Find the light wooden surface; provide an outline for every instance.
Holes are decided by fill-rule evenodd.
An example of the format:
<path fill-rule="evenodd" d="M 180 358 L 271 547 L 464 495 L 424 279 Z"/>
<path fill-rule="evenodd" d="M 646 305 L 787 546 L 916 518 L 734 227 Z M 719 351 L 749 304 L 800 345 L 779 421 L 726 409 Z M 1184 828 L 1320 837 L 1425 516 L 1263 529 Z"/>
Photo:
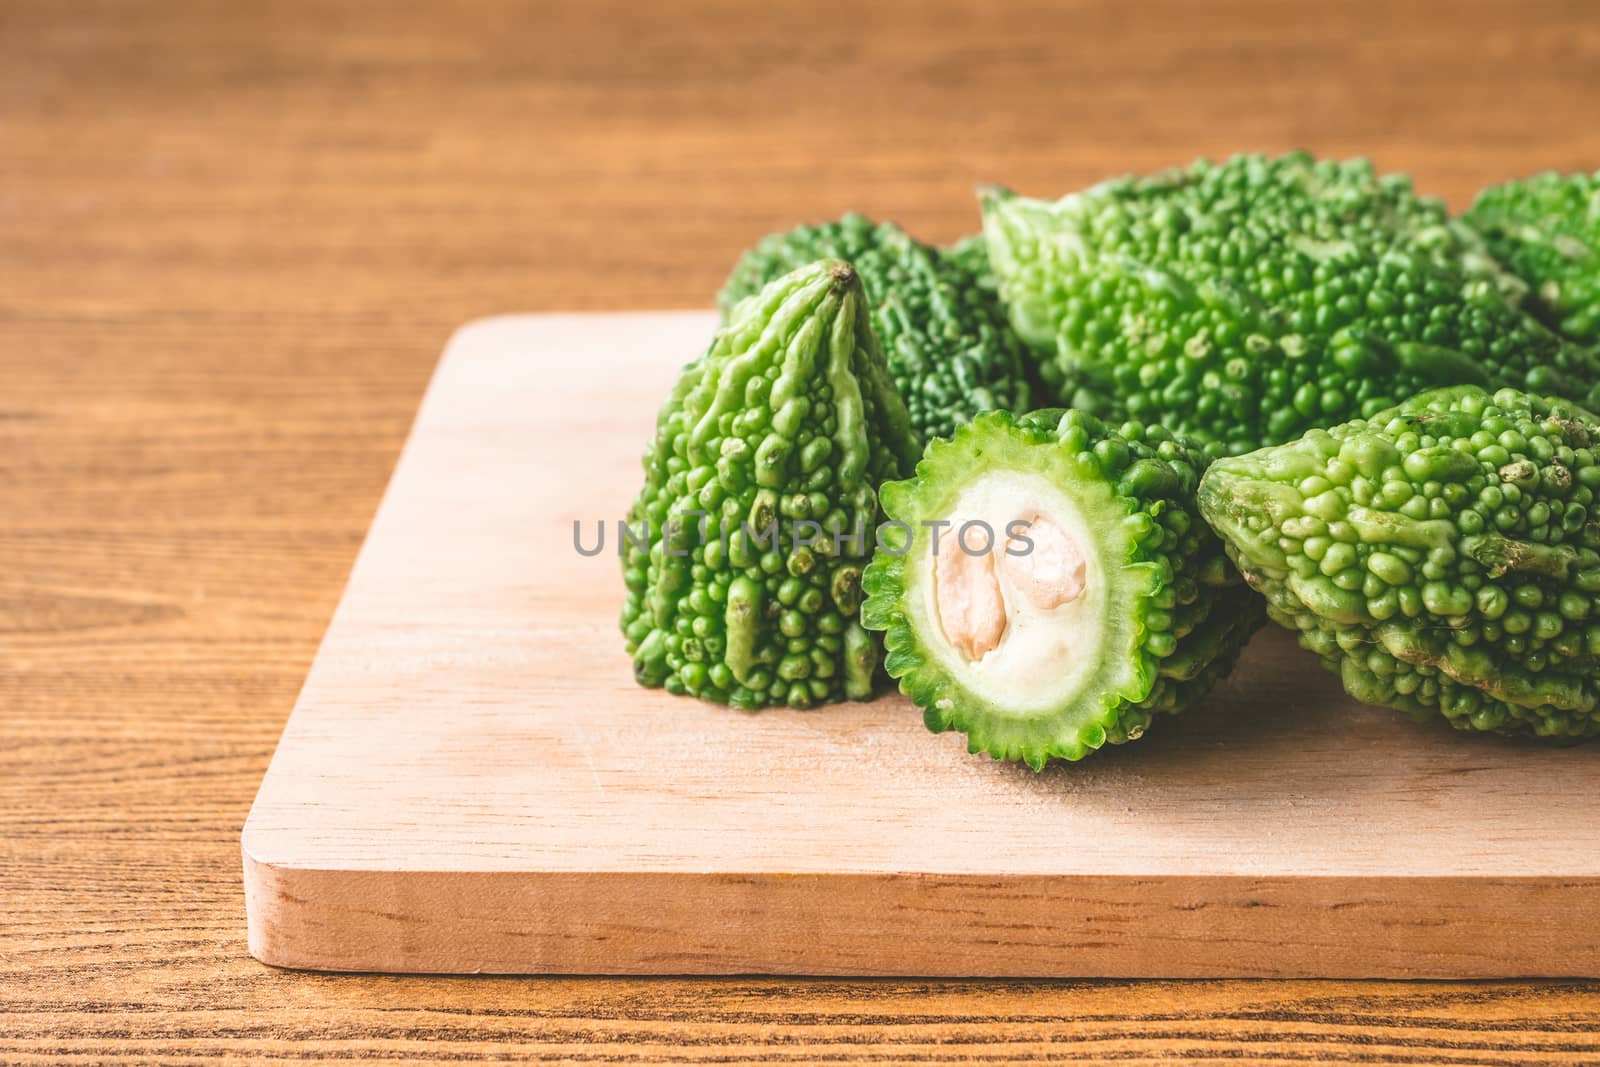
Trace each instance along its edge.
<path fill-rule="evenodd" d="M 1600 975 L 1600 747 L 1553 750 L 1414 726 L 1395 714 L 1354 704 L 1286 634 L 1265 633 L 1205 705 L 1139 742 L 1040 774 L 967 754 L 960 735 L 930 736 L 903 697 L 752 715 L 637 687 L 615 626 L 622 593 L 614 530 L 639 486 L 638 458 L 677 369 L 704 349 L 716 322 L 710 313 L 508 316 L 464 326 L 445 354 L 242 835 L 251 950 L 264 961 L 295 967 L 422 972 L 707 973 L 1217 977 L 1487 977 Z M 613 550 L 585 558 L 574 546 L 574 523 L 592 549 L 601 523 Z"/>
<path fill-rule="evenodd" d="M 625 0 L 465 0 L 447 5 L 278 1 L 268 4 L 14 0 L 0 5 L 0 905 L 0 1061 L 203 1062 L 225 1055 L 335 1061 L 365 1053 L 440 1061 L 511 1058 L 829 1062 L 1094 1061 L 1545 1063 L 1596 1060 L 1600 984 L 1132 983 L 468 980 L 332 977 L 274 971 L 246 955 L 238 834 L 445 337 L 463 320 L 510 310 L 705 306 L 735 252 L 766 228 L 861 206 L 942 240 L 972 226 L 971 185 L 996 178 L 1044 194 L 1115 172 L 1247 147 L 1370 153 L 1462 206 L 1476 186 L 1512 172 L 1600 163 L 1600 32 L 1589 2 L 1286 5 L 1269 2 L 1015 4 L 887 3 L 851 10 L 693 0 L 636 14 Z"/>

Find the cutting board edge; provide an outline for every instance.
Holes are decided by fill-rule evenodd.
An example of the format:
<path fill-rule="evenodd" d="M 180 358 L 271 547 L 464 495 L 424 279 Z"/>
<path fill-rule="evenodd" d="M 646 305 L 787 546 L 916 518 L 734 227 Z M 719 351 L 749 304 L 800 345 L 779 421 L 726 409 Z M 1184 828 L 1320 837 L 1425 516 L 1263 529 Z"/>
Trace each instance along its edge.
<path fill-rule="evenodd" d="M 1600 976 L 1600 878 L 1458 876 L 1182 875 L 1001 876 L 913 872 L 861 874 L 393 871 L 302 867 L 259 860 L 243 850 L 250 954 L 263 963 L 292 969 L 401 973 L 793 975 L 1084 978 L 1380 978 L 1413 979 L 1575 978 Z"/>

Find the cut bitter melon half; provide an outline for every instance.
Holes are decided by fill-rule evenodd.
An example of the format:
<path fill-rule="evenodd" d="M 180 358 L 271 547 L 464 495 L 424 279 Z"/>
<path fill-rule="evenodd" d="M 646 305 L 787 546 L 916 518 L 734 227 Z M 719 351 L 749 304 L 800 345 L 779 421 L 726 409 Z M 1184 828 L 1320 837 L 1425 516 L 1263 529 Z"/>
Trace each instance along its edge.
<path fill-rule="evenodd" d="M 1000 411 L 980 416 L 949 439 L 931 442 L 912 479 L 885 484 L 879 496 L 888 520 L 864 577 L 863 624 L 885 633 L 886 668 L 923 712 L 929 729 L 966 732 L 970 750 L 1042 768 L 1050 758 L 1076 760 L 1105 744 L 1140 737 L 1156 713 L 1182 711 L 1228 670 L 1264 614 L 1224 557 L 1221 544 L 1200 519 L 1193 496 L 1205 461 L 1199 452 L 1158 427 L 1129 423 L 1114 428 L 1082 412 L 1051 409 L 1017 417 Z"/>

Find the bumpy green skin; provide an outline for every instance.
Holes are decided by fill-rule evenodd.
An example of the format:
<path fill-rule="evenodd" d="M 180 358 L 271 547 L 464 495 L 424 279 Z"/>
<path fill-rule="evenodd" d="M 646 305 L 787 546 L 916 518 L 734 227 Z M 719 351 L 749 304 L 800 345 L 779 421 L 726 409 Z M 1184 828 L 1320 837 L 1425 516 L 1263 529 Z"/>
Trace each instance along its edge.
<path fill-rule="evenodd" d="M 1531 291 L 1526 306 L 1554 329 L 1590 347 L 1600 346 L 1600 173 L 1589 174 L 1545 174 L 1484 189 L 1464 218 L 1483 235 L 1493 253 L 1528 284 Z"/>
<path fill-rule="evenodd" d="M 1064 402 L 1096 412 L 1160 422 L 1199 441 L 1211 455 L 1236 454 L 1384 409 L 1427 387 L 1462 384 L 1515 387 L 1590 403 L 1600 400 L 1600 356 L 1556 336 L 1514 305 L 1518 287 L 1485 254 L 1470 228 L 1450 224 L 1439 203 L 1414 196 L 1404 179 L 1376 177 L 1362 160 L 1338 165 L 1296 155 L 1273 159 L 1243 157 L 1144 179 L 1118 179 L 1050 204 L 992 190 L 983 197 L 989 256 L 1016 331 L 1041 354 L 1041 373 Z"/>
<path fill-rule="evenodd" d="M 925 437 L 944 436 L 975 414 L 988 409 L 1026 410 L 1030 399 L 1022 346 L 1010 329 L 992 288 L 985 290 L 967 270 L 967 260 L 956 260 L 918 242 L 892 223 L 875 223 L 857 213 L 835 222 L 801 227 L 765 238 L 737 263 L 717 301 L 725 312 L 775 278 L 800 265 L 825 257 L 849 260 L 862 277 L 872 312 L 872 321 L 886 355 L 890 374 L 905 401 L 914 428 Z"/>
<path fill-rule="evenodd" d="M 1600 734 L 1600 527 L 1594 518 L 1600 419 L 1568 403 L 1502 389 L 1493 395 L 1472 386 L 1430 391 L 1372 418 L 1309 433 L 1298 441 L 1213 463 L 1200 485 L 1200 506 L 1250 584 L 1267 596 L 1270 616 L 1295 632 L 1358 700 L 1402 710 L 1419 719 L 1442 716 L 1459 729 L 1572 740 Z"/>
<path fill-rule="evenodd" d="M 881 491 L 885 514 L 914 531 L 909 552 L 902 543 L 888 548 L 888 532 L 864 576 L 863 624 L 884 634 L 887 671 L 922 710 L 929 730 L 966 732 L 970 751 L 1025 762 L 1038 771 L 1052 758 L 1077 760 L 1103 745 L 1137 739 L 1159 713 L 1176 713 L 1192 705 L 1231 669 L 1248 637 L 1264 622 L 1260 603 L 1226 562 L 1221 544 L 1199 517 L 1194 495 L 1205 458 L 1161 428 L 1129 422 L 1115 428 L 1083 412 L 1048 409 L 1020 416 L 997 412 L 981 415 L 947 441 L 932 441 L 911 479 L 885 484 Z M 982 474 L 1009 469 L 1041 475 L 1068 493 L 1090 525 L 1108 582 L 1100 646 L 1083 652 L 1097 661 L 1079 689 L 1053 707 L 1030 710 L 996 707 L 966 686 L 940 659 L 945 638 L 935 625 L 917 625 L 915 574 L 926 574 L 931 540 L 922 524 L 947 518 L 963 490 Z"/>
<path fill-rule="evenodd" d="M 639 683 L 745 708 L 781 704 L 796 707 L 871 696 L 880 647 L 859 625 L 860 577 L 880 515 L 875 486 L 908 470 L 917 456 L 915 439 L 870 327 L 860 281 L 849 264 L 823 260 L 781 277 L 739 306 L 704 356 L 687 367 L 660 414 L 655 441 L 645 457 L 645 483 L 629 514 L 629 527 L 644 534 L 643 543 L 624 542 L 623 567 L 627 592 L 621 622 Z"/>
<path fill-rule="evenodd" d="M 992 297 L 998 306 L 998 283 L 989 262 L 987 244 L 985 235 L 981 231 L 963 238 L 939 250 L 941 255 L 972 279 L 972 283 Z"/>

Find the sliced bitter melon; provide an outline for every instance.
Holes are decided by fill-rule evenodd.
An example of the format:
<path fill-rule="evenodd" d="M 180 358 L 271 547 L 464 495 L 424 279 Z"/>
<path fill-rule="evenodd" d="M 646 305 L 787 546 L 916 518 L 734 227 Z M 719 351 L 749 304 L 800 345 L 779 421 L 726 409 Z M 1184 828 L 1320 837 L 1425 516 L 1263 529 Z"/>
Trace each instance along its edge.
<path fill-rule="evenodd" d="M 991 412 L 929 446 L 912 479 L 884 484 L 879 496 L 888 520 L 864 579 L 863 624 L 885 633 L 886 668 L 923 712 L 931 731 L 961 730 L 971 750 L 1041 768 L 1052 756 L 1075 761 L 1103 744 L 1137 739 L 1158 712 L 1179 712 L 1193 703 L 1231 668 L 1241 647 L 1263 620 L 1262 604 L 1243 584 L 1197 511 L 1194 494 L 1205 460 L 1162 428 L 1130 423 L 1114 428 L 1082 412 L 1051 409 L 1020 416 Z"/>

